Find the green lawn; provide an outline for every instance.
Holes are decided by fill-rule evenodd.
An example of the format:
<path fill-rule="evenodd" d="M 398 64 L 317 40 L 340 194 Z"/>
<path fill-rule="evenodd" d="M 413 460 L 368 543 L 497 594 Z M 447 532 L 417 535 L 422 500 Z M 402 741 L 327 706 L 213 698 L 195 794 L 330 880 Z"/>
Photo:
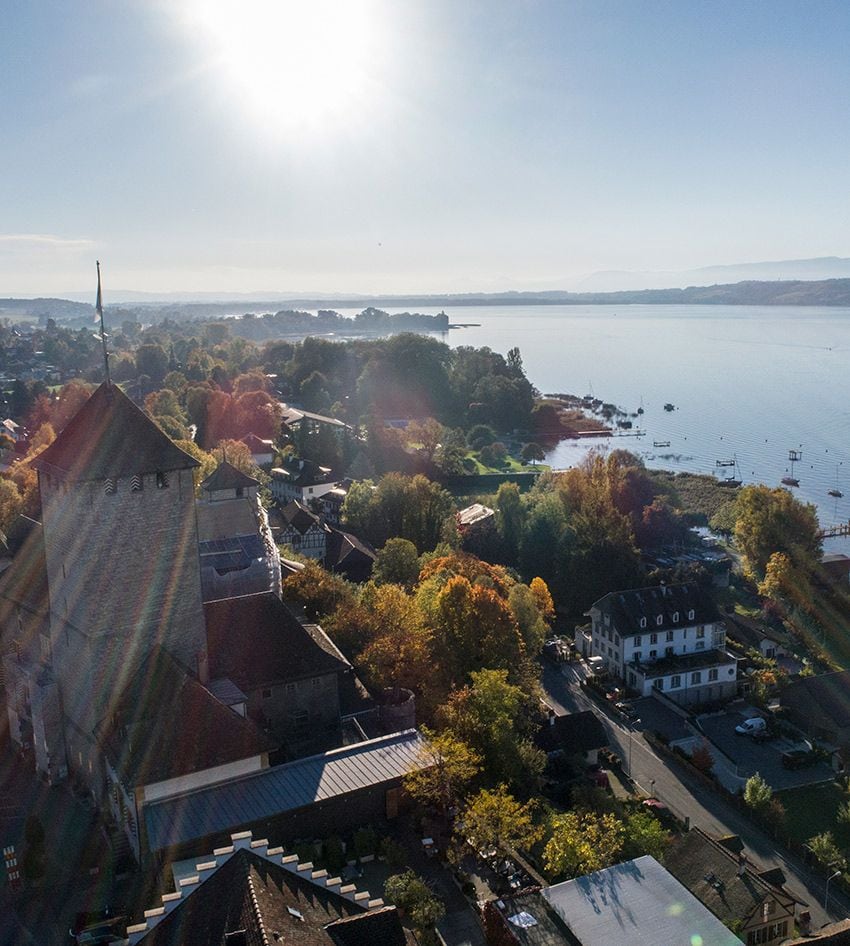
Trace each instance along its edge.
<path fill-rule="evenodd" d="M 831 831 L 839 847 L 843 849 L 850 847 L 850 825 L 836 821 L 836 815 L 839 805 L 849 799 L 837 782 L 831 782 L 779 792 L 777 796 L 786 809 L 786 823 L 789 835 L 797 841 L 804 842 L 815 835 L 827 831 Z"/>

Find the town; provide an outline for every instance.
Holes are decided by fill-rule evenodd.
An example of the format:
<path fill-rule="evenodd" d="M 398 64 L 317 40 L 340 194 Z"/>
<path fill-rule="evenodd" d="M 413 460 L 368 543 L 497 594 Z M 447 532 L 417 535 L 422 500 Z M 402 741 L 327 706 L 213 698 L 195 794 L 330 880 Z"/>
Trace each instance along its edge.
<path fill-rule="evenodd" d="M 527 380 L 518 348 L 502 354 L 406 333 L 348 341 L 244 338 L 226 321 L 132 323 L 102 307 L 100 335 L 53 318 L 0 328 L 4 409 L 0 521 L 4 540 L 0 590 L 4 926 L 12 942 L 109 942 L 137 944 L 292 942 L 365 943 L 528 944 L 637 942 L 726 944 L 841 943 L 850 933 L 850 707 L 850 556 L 823 553 L 817 516 L 787 490 L 650 470 L 628 450 L 593 450 L 577 468 L 557 473 L 542 465 L 545 444 L 596 424 L 583 401 L 542 397 Z"/>

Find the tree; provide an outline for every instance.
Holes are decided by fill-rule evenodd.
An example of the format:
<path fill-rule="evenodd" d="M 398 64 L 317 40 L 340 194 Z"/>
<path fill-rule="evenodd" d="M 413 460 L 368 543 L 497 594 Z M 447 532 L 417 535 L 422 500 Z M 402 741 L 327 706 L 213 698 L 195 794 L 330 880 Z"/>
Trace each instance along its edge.
<path fill-rule="evenodd" d="M 504 543 L 508 562 L 516 562 L 523 532 L 524 520 L 524 512 L 518 486 L 514 483 L 502 483 L 497 491 L 496 498 L 497 524 Z"/>
<path fill-rule="evenodd" d="M 529 462 L 533 464 L 541 461 L 545 459 L 545 451 L 541 445 L 535 442 L 525 443 L 521 451 L 521 456 L 524 461 Z"/>
<path fill-rule="evenodd" d="M 546 639 L 548 627 L 540 612 L 536 597 L 529 587 L 518 582 L 509 590 L 509 605 L 516 621 L 523 639 L 526 653 L 531 656 L 536 656 L 541 652 Z"/>
<path fill-rule="evenodd" d="M 552 623 L 555 617 L 555 609 L 553 600 L 546 582 L 541 577 L 534 577 L 529 585 L 530 589 L 535 598 L 537 606 L 543 620 L 550 624 Z"/>
<path fill-rule="evenodd" d="M 742 489 L 737 500 L 737 515 L 735 527 L 735 541 L 744 558 L 743 564 L 748 575 L 758 581 L 765 577 L 768 561 L 775 552 L 786 553 L 796 567 L 806 569 L 812 567 L 820 559 L 821 541 L 818 537 L 819 525 L 815 507 L 798 501 L 788 490 L 760 485 L 750 485 Z"/>
<path fill-rule="evenodd" d="M 624 825 L 625 833 L 623 851 L 623 856 L 627 859 L 631 859 L 645 855 L 651 855 L 657 860 L 661 861 L 669 843 L 669 835 L 657 818 L 645 810 L 639 810 L 628 815 Z"/>
<path fill-rule="evenodd" d="M 4 476 L 0 480 L 0 532 L 7 533 L 9 528 L 21 513 L 23 506 L 23 499 L 14 482 Z"/>
<path fill-rule="evenodd" d="M 374 579 L 378 584 L 391 583 L 411 587 L 415 584 L 419 574 L 419 560 L 416 546 L 407 539 L 396 537 L 388 540 L 384 547 L 378 551 L 372 574 Z"/>
<path fill-rule="evenodd" d="M 615 863 L 621 852 L 625 841 L 625 828 L 622 822 L 612 813 L 598 814 L 591 811 L 580 812 L 569 812 L 552 818 L 552 834 L 544 849 L 544 863 L 548 871 L 555 875 L 580 876 L 603 869 Z"/>
<path fill-rule="evenodd" d="M 469 429 L 467 436 L 467 442 L 472 449 L 478 450 L 495 442 L 496 438 L 496 434 L 492 428 L 485 424 L 477 424 Z"/>
<path fill-rule="evenodd" d="M 502 784 L 492 791 L 483 789 L 470 799 L 463 813 L 462 829 L 465 840 L 478 852 L 494 850 L 504 856 L 510 855 L 513 850 L 531 848 L 542 836 L 542 830 L 535 822 L 535 808 L 533 803 L 521 803 L 509 793 L 506 786 Z"/>
<path fill-rule="evenodd" d="M 839 849 L 831 832 L 827 831 L 810 838 L 807 843 L 808 848 L 820 864 L 829 870 L 846 869 L 846 859 Z"/>
<path fill-rule="evenodd" d="M 415 929 L 424 937 L 424 942 L 433 942 L 433 927 L 443 917 L 445 910 L 443 903 L 436 897 L 425 881 L 410 869 L 404 873 L 390 876 L 385 883 L 385 895 L 388 900 L 398 906 L 410 920 Z"/>
<path fill-rule="evenodd" d="M 352 586 L 342 578 L 329 572 L 314 562 L 307 562 L 302 570 L 285 578 L 282 584 L 283 599 L 303 606 L 308 617 L 313 620 L 320 619 L 342 608 L 350 608 L 355 599 Z"/>
<path fill-rule="evenodd" d="M 156 386 L 160 385 L 169 370 L 169 358 L 163 347 L 158 344 L 146 344 L 138 347 L 136 351 L 136 367 L 138 375 L 147 375 Z"/>
<path fill-rule="evenodd" d="M 481 756 L 450 731 L 435 734 L 422 726 L 421 731 L 426 741 L 420 753 L 421 767 L 407 775 L 404 780 L 405 791 L 419 803 L 436 807 L 445 815 L 458 806 L 468 786 L 481 770 Z"/>
<path fill-rule="evenodd" d="M 773 796 L 773 791 L 767 782 L 761 777 L 759 773 L 756 773 L 746 781 L 743 795 L 744 801 L 747 806 L 758 812 L 763 812 L 769 804 Z"/>

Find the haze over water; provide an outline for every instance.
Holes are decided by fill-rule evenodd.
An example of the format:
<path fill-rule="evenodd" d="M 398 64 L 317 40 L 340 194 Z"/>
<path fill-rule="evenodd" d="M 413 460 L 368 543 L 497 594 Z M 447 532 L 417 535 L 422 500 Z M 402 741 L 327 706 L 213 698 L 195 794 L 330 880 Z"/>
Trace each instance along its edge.
<path fill-rule="evenodd" d="M 801 487 L 793 492 L 801 499 L 816 504 L 823 525 L 850 520 L 850 309 L 813 307 L 671 306 L 478 306 L 445 308 L 452 322 L 481 324 L 448 332 L 449 345 L 488 346 L 502 353 L 519 345 L 528 377 L 544 393 L 593 394 L 632 413 L 643 403 L 645 415 L 631 420 L 647 432 L 645 437 L 612 438 L 595 442 L 638 452 L 649 467 L 724 475 L 714 462 L 737 456 L 744 483 L 762 482 L 775 487 L 789 470 L 788 449 L 802 450 L 804 460 L 794 468 Z M 589 448 L 587 442 L 564 440 L 547 455 L 547 462 L 560 469 L 575 465 Z M 837 484 L 846 496 L 837 500 L 826 493 Z M 653 441 L 669 441 L 670 448 L 653 448 Z M 664 412 L 666 402 L 676 405 L 675 412 Z"/>

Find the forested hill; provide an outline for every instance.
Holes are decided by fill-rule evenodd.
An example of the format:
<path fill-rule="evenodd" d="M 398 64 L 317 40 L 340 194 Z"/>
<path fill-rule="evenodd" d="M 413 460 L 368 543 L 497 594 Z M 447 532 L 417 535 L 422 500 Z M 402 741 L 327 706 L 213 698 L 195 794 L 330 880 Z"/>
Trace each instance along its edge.
<path fill-rule="evenodd" d="M 597 305 L 664 304 L 850 306 L 850 278 L 824 280 L 748 281 L 713 286 L 608 292 L 576 293 L 561 291 L 378 296 L 368 299 L 321 298 L 292 300 L 294 311 L 286 309 L 286 302 L 248 303 L 253 313 L 304 314 L 304 310 L 343 308 L 365 308 L 370 303 L 392 307 L 419 306 L 425 307 L 499 305 Z M 107 306 L 106 311 L 111 320 L 136 319 L 145 322 L 158 322 L 165 318 L 180 322 L 213 318 L 236 314 L 237 305 L 232 302 L 180 303 Z M 93 306 L 62 299 L 0 299 L 0 317 L 52 318 L 63 320 L 92 316 Z M 396 330 L 423 330 L 423 326 L 405 326 Z M 414 314 L 407 318 L 423 320 L 429 318 Z M 441 324 L 424 330 L 446 330 Z"/>

